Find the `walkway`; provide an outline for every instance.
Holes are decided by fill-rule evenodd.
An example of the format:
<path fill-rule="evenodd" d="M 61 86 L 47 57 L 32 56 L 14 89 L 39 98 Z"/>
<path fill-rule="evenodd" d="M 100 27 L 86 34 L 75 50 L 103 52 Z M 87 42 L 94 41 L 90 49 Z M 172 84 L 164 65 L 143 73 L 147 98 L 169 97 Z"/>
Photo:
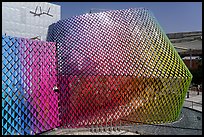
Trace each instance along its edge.
<path fill-rule="evenodd" d="M 199 92 L 190 90 L 189 91 L 189 98 L 186 97 L 188 96 L 186 96 L 184 104 L 184 108 L 185 107 L 193 108 L 194 109 L 202 112 L 202 91 L 201 93 L 200 91 L 198 96 L 197 93 Z"/>

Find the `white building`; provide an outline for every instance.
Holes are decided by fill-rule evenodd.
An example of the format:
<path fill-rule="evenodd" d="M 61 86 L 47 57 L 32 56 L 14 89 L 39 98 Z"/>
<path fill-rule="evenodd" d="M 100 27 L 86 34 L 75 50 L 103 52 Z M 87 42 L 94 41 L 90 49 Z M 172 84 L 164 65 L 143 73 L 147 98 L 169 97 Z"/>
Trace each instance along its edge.
<path fill-rule="evenodd" d="M 46 39 L 49 25 L 56 22 L 61 19 L 61 7 L 58 5 L 46 2 L 2 2 L 2 35 L 6 35 L 15 37 L 32 38 L 37 38 L 45 41 Z"/>

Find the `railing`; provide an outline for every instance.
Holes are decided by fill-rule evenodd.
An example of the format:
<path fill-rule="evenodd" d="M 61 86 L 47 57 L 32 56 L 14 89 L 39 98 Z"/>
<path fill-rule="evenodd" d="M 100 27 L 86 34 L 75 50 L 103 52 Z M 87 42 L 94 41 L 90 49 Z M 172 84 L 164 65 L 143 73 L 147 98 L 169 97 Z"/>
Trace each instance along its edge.
<path fill-rule="evenodd" d="M 184 105 L 184 107 L 192 108 L 192 109 L 196 107 L 194 106 L 201 107 L 201 112 L 202 110 L 202 103 L 195 102 L 193 101 L 185 100 Z"/>

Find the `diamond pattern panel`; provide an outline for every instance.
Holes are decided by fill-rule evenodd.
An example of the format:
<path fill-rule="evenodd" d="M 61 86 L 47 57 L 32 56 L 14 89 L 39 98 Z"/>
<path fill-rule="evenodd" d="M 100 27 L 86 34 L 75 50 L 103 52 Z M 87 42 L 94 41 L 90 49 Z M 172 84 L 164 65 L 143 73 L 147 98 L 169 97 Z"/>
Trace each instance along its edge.
<path fill-rule="evenodd" d="M 54 128 L 59 125 L 58 110 L 58 98 L 57 94 L 52 89 L 56 83 L 56 47 L 54 42 L 33 41 L 22 38 L 15 38 L 8 36 L 2 36 L 2 135 L 14 135 L 18 134 L 25 135 L 36 134 Z"/>
<path fill-rule="evenodd" d="M 133 121 L 145 123 L 163 123 L 175 121 L 179 117 L 186 93 L 192 79 L 192 75 L 163 31 L 154 16 L 147 9 L 141 8 L 136 9 L 116 10 L 90 14 L 86 14 L 59 21 L 54 25 L 53 29 L 48 38 L 49 41 L 53 41 L 57 43 L 57 66 L 59 94 L 60 94 L 59 103 L 59 111 L 60 125 L 67 128 L 74 127 L 84 127 L 94 125 L 116 124 L 120 120 Z"/>

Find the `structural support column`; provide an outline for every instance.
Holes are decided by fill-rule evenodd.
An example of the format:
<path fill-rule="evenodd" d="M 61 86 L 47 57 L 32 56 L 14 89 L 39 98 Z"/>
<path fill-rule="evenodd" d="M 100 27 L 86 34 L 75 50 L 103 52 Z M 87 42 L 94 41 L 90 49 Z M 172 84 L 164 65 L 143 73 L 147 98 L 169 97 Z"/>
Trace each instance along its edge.
<path fill-rule="evenodd" d="M 192 54 L 191 49 L 189 49 L 190 55 L 190 70 L 192 67 Z"/>

